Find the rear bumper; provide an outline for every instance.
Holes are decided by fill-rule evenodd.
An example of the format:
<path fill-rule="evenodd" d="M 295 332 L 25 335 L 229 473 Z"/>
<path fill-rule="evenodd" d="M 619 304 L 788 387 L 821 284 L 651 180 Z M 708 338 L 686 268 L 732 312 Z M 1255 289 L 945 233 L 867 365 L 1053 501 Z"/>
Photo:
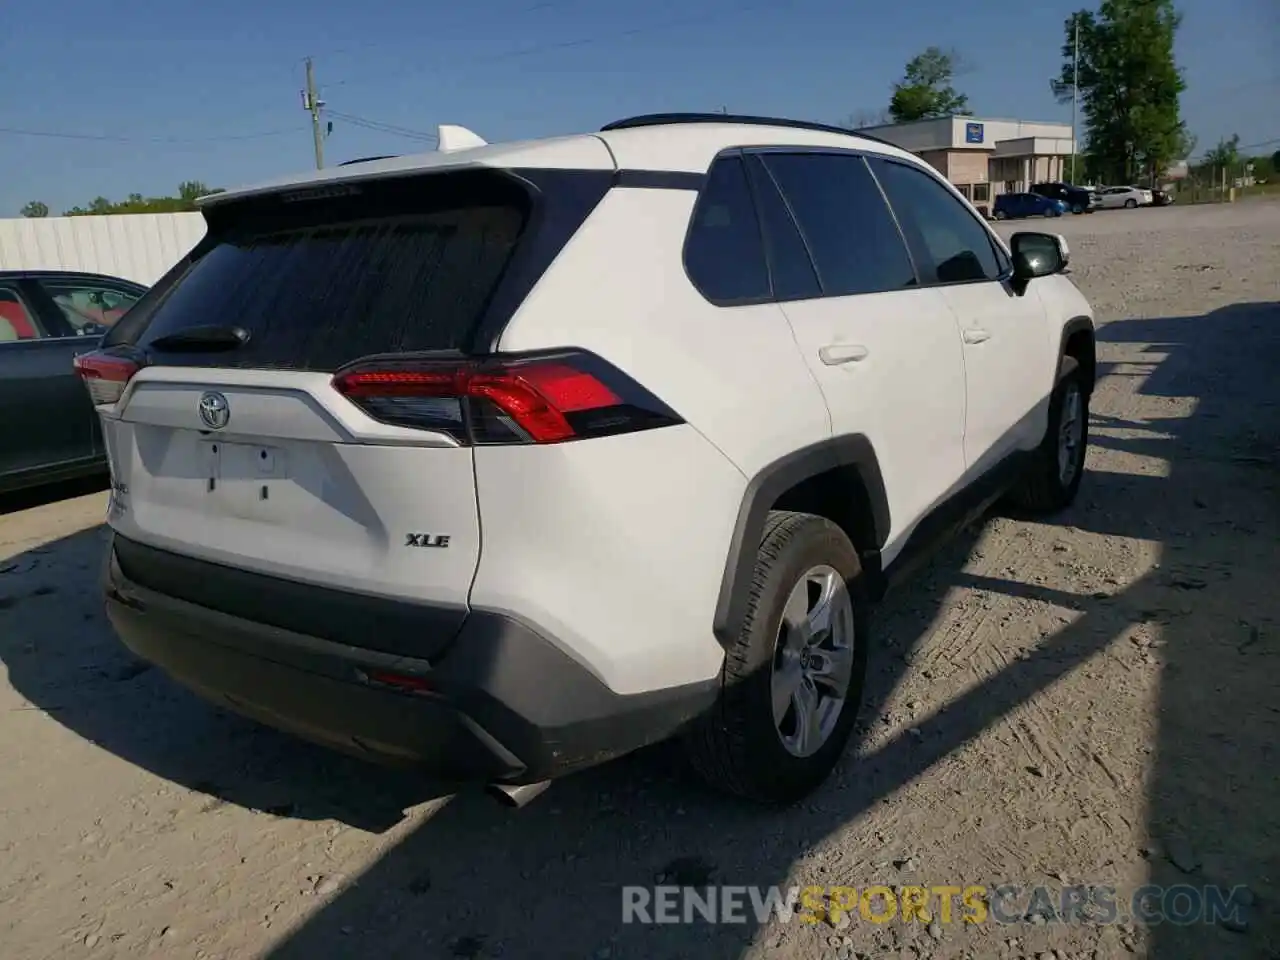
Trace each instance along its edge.
<path fill-rule="evenodd" d="M 124 645 L 207 699 L 266 724 L 347 753 L 390 764 L 420 767 L 444 779 L 533 783 L 595 765 L 672 735 L 715 702 L 718 681 L 624 697 L 615 693 L 560 648 L 514 617 L 480 611 L 466 613 L 455 638 L 429 660 L 378 650 L 296 632 L 196 604 L 144 585 L 152 571 L 121 566 L 119 546 L 139 546 L 114 536 L 103 573 L 107 615 Z M 143 547 L 146 557 L 200 567 L 206 584 L 238 574 L 228 568 Z M 382 631 L 378 605 L 395 603 L 367 597 L 370 630 Z M 412 693 L 385 682 L 408 677 L 421 688 Z M 286 601 L 295 585 L 280 580 L 279 600 Z M 255 577 L 259 589 L 272 578 Z"/>

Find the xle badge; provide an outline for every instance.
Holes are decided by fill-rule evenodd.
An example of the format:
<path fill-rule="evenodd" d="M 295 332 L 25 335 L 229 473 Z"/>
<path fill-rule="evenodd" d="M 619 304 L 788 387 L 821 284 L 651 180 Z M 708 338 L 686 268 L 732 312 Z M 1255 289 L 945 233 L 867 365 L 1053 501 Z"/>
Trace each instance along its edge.
<path fill-rule="evenodd" d="M 448 548 L 450 540 L 450 535 L 446 535 L 423 533 L 407 533 L 404 546 L 410 547 Z"/>

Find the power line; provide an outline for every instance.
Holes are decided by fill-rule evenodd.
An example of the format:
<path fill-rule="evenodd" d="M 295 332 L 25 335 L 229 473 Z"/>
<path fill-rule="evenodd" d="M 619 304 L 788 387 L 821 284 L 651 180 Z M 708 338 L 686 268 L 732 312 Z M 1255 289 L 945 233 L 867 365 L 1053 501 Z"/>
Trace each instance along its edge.
<path fill-rule="evenodd" d="M 395 40 L 373 40 L 366 42 L 347 45 L 310 54 L 306 57 L 300 57 L 294 62 L 294 67 L 300 66 L 309 58 L 314 60 L 342 55 L 372 49 L 384 48 L 395 43 Z M 582 0 L 545 0 L 503 15 L 505 17 L 517 17 L 529 14 L 542 12 L 564 6 L 573 6 Z M 439 37 L 442 28 L 433 26 L 433 36 Z M 448 30 L 448 24 L 443 28 Z"/>
<path fill-rule="evenodd" d="M 732 7 L 680 19 L 567 41 L 560 41 L 519 48 L 491 56 L 470 58 L 466 63 L 438 68 L 415 68 L 379 77 L 334 81 L 326 87 L 353 86 L 375 82 L 382 82 L 439 70 L 459 71 L 474 65 L 485 65 L 547 52 L 582 47 L 606 41 L 700 25 L 718 20 L 728 16 L 752 12 L 767 8 L 780 9 L 791 4 L 786 2 L 780 3 L 775 0 L 761 2 L 737 4 Z"/>
<path fill-rule="evenodd" d="M 1280 136 L 1272 139 L 1246 144 L 1236 144 L 1237 153 L 1242 154 L 1248 151 L 1280 145 Z M 1190 164 L 1200 164 L 1205 162 L 1207 158 L 1217 150 L 1216 146 L 1202 151 L 1187 158 L 1184 162 Z M 1241 155 L 1241 160 L 1248 159 Z"/>
<path fill-rule="evenodd" d="M 373 131 L 394 135 L 421 142 L 434 143 L 438 138 L 436 134 L 405 127 L 341 112 L 330 109 L 328 115 L 356 126 Z"/>
<path fill-rule="evenodd" d="M 105 135 L 6 127 L 0 127 L 0 134 L 20 136 L 102 142 L 135 143 L 196 144 L 259 139 L 295 133 L 306 127 L 295 127 L 243 134 L 192 138 L 156 137 L 144 137 L 113 135 Z"/>

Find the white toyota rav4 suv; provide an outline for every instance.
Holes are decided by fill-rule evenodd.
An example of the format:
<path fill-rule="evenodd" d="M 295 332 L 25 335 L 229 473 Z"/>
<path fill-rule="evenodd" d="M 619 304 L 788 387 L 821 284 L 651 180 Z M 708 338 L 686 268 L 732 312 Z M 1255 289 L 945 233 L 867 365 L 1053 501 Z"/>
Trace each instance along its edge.
<path fill-rule="evenodd" d="M 1019 233 L 1007 247 L 948 183 L 907 151 L 833 127 L 768 118 L 674 114 L 625 119 L 593 134 L 489 146 L 462 128 L 445 128 L 441 152 L 352 164 L 204 199 L 207 235 L 78 365 L 102 419 L 112 473 L 105 593 L 108 616 L 125 645 L 208 698 L 263 722 L 358 755 L 426 768 L 445 778 L 481 782 L 518 805 L 555 778 L 678 734 L 697 769 L 716 785 L 759 802 L 790 803 L 819 785 L 837 762 L 855 724 L 871 640 L 867 607 L 913 562 L 1008 491 L 1027 508 L 1062 509 L 1081 483 L 1096 356 L 1091 308 L 1066 275 L 1067 245 L 1053 234 Z"/>

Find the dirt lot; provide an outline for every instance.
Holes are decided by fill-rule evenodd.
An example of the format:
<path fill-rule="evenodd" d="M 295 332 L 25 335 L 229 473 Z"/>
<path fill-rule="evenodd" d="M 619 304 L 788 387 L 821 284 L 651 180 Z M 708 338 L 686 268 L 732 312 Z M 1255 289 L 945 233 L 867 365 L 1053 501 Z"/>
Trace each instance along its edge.
<path fill-rule="evenodd" d="M 1280 202 L 1116 212 L 1054 222 L 1072 242 L 1076 277 L 1105 323 L 1088 475 L 1076 508 L 1049 524 L 996 516 L 949 551 L 882 611 L 863 741 L 813 801 L 782 816 L 741 808 L 698 789 L 663 748 L 560 783 L 524 811 L 509 812 L 478 794 L 436 799 L 416 780 L 336 757 L 212 709 L 129 658 L 108 632 L 95 593 L 105 500 L 101 493 L 34 506 L 12 503 L 0 520 L 0 657 L 0 952 L 5 958 L 124 957 L 513 957 L 517 958 L 844 957 L 1266 958 L 1280 956 L 1280 588 Z M 1141 883 L 1249 886 L 1253 908 L 1242 930 L 1219 925 L 905 924 L 621 925 L 621 885 L 654 883 L 662 874 L 671 882 L 773 885 L 1114 884 L 1123 902 Z"/>

